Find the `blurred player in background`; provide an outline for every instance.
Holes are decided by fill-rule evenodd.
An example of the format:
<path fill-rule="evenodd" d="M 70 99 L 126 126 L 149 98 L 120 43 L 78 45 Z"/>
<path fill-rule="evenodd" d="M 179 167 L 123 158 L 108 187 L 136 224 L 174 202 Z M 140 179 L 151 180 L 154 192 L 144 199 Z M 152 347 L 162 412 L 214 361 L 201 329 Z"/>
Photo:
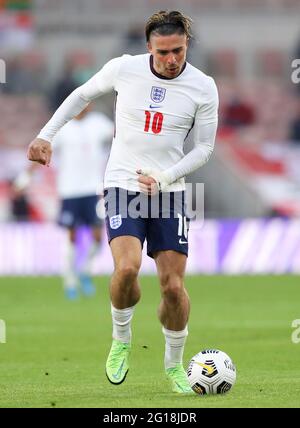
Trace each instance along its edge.
<path fill-rule="evenodd" d="M 117 384 L 123 383 L 129 368 L 129 357 L 131 346 L 131 323 L 135 306 L 141 297 L 138 276 L 141 264 L 143 243 L 147 238 L 147 253 L 155 260 L 161 288 L 161 299 L 158 314 L 165 338 L 165 371 L 175 393 L 192 393 L 183 364 L 183 352 L 188 330 L 187 325 L 190 308 L 189 298 L 184 285 L 184 278 L 188 249 L 187 225 L 184 200 L 184 177 L 207 162 L 213 150 L 217 126 L 218 95 L 214 80 L 185 61 L 190 37 L 191 19 L 176 11 L 160 11 L 149 18 L 146 27 L 148 54 L 132 56 L 127 55 L 111 60 L 93 77 L 85 84 L 75 90 L 60 107 L 28 148 L 28 159 L 48 166 L 51 158 L 51 142 L 55 134 L 64 124 L 81 111 L 93 99 L 115 89 L 117 94 L 116 111 L 116 130 L 105 175 L 106 225 L 115 268 L 111 279 L 110 290 L 113 327 L 113 341 L 106 365 L 106 373 L 110 383 Z M 150 204 L 167 196 L 170 203 L 167 219 L 164 205 L 160 207 L 159 218 L 150 215 L 146 218 L 131 216 L 129 208 L 131 199 L 144 196 Z M 194 126 L 195 146 L 186 156 L 183 151 L 184 140 Z M 118 207 L 126 201 L 129 215 L 125 217 Z M 108 208 L 115 205 L 115 209 L 112 214 Z"/>
<path fill-rule="evenodd" d="M 92 106 L 88 105 L 83 111 L 61 129 L 54 140 L 53 146 L 58 155 L 58 172 L 57 183 L 58 193 L 61 200 L 61 209 L 59 217 L 59 224 L 63 227 L 67 228 L 69 237 L 66 247 L 64 274 L 64 286 L 67 297 L 72 298 L 77 298 L 79 283 L 84 294 L 89 295 L 94 294 L 94 287 L 91 280 L 92 266 L 93 259 L 97 253 L 102 237 L 103 221 L 97 213 L 97 207 L 99 200 L 99 195 L 103 194 L 103 175 L 108 152 L 105 148 L 107 143 L 111 141 L 113 133 L 113 123 L 103 114 L 90 111 Z M 93 240 L 87 252 L 85 261 L 80 269 L 79 276 L 76 270 L 76 232 L 81 225 L 85 225 L 91 228 Z"/>
<path fill-rule="evenodd" d="M 92 295 L 95 291 L 91 277 L 93 260 L 98 250 L 102 237 L 103 219 L 99 217 L 99 209 L 101 212 L 100 196 L 103 192 L 103 174 L 108 152 L 107 143 L 111 141 L 113 133 L 113 122 L 103 114 L 91 111 L 91 103 L 80 113 L 59 131 L 53 142 L 54 151 L 57 156 L 57 190 L 61 204 L 58 223 L 68 231 L 64 254 L 63 271 L 63 283 L 66 297 L 70 299 L 78 298 L 79 286 L 84 295 Z M 87 250 L 84 260 L 80 267 L 76 267 L 76 244 L 77 232 L 80 226 L 87 226 L 91 229 L 92 237 L 90 246 Z M 29 183 L 29 176 L 35 169 L 33 164 L 33 168 L 20 175 L 15 182 L 15 188 L 20 189 Z"/>

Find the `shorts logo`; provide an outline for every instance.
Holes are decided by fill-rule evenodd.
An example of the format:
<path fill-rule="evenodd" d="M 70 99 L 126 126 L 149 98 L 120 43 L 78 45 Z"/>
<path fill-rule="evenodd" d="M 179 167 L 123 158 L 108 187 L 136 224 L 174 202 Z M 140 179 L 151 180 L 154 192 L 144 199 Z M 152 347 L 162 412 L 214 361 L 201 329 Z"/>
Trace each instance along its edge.
<path fill-rule="evenodd" d="M 122 219 L 121 214 L 117 214 L 119 215 L 115 215 L 110 218 L 110 225 L 111 229 L 115 229 L 119 228 L 122 224 Z"/>
<path fill-rule="evenodd" d="M 151 98 L 155 103 L 159 103 L 163 101 L 165 97 L 166 91 L 166 89 L 159 87 L 153 86 L 151 92 Z"/>
<path fill-rule="evenodd" d="M 188 241 L 180 238 L 179 240 L 179 244 L 188 244 Z"/>

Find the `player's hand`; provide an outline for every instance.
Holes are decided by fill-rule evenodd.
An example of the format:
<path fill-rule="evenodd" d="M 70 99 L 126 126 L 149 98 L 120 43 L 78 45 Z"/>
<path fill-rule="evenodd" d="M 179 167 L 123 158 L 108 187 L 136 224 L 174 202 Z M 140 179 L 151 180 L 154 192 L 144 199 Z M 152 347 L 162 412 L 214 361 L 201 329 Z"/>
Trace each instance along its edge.
<path fill-rule="evenodd" d="M 136 171 L 139 176 L 138 179 L 139 185 L 141 192 L 142 192 L 148 195 L 152 196 L 158 193 L 159 191 L 159 186 L 155 179 L 147 174 L 145 174 L 143 170 L 140 169 Z"/>
<path fill-rule="evenodd" d="M 51 144 L 47 141 L 39 138 L 35 138 L 30 144 L 28 148 L 27 155 L 27 156 L 30 161 L 34 161 L 39 163 L 43 165 L 49 166 L 51 159 L 52 151 Z"/>
<path fill-rule="evenodd" d="M 150 195 L 154 195 L 159 192 L 167 191 L 168 187 L 172 181 L 172 180 L 167 171 L 160 171 L 147 167 L 142 168 L 136 171 L 139 176 L 138 180 L 141 191 Z"/>

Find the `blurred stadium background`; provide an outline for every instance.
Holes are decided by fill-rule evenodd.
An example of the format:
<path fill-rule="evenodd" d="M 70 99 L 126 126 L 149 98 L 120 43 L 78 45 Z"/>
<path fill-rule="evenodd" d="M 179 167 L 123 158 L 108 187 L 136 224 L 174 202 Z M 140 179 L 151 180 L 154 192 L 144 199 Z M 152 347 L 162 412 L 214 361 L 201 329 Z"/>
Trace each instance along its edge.
<path fill-rule="evenodd" d="M 300 84 L 291 83 L 292 60 L 300 57 L 299 0 L 186 0 L 183 10 L 194 18 L 194 35 L 188 60 L 216 79 L 220 95 L 220 123 L 215 153 L 208 164 L 190 177 L 189 181 L 205 183 L 205 224 L 191 235 L 191 254 L 188 271 L 196 273 L 300 273 Z M 143 26 L 146 18 L 155 10 L 165 8 L 182 9 L 180 1 L 128 0 L 0 0 L 0 57 L 6 64 L 6 83 L 0 83 L 0 275 L 46 275 L 59 273 L 61 260 L 59 244 L 63 234 L 55 225 L 58 206 L 55 184 L 55 168 L 41 168 L 28 192 L 22 196 L 14 194 L 11 183 L 20 171 L 27 165 L 26 150 L 29 143 L 71 89 L 85 81 L 111 58 L 126 53 L 136 54 L 145 52 Z M 112 268 L 108 247 L 103 245 L 94 273 L 109 273 Z M 113 94 L 99 100 L 96 108 L 113 117 Z M 145 272 L 153 272 L 152 260 L 145 260 L 143 267 Z M 188 151 L 192 140 L 192 135 L 186 146 Z"/>

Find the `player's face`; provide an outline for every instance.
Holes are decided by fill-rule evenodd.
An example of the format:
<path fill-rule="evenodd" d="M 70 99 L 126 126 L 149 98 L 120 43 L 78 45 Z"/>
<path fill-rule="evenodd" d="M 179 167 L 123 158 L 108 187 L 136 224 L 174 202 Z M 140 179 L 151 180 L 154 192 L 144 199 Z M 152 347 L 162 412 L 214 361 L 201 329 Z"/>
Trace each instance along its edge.
<path fill-rule="evenodd" d="M 150 40 L 147 45 L 149 51 L 153 57 L 153 62 L 155 71 L 165 77 L 172 78 L 176 77 L 179 75 L 186 60 L 186 56 L 188 44 L 187 36 L 184 34 L 175 34 L 167 36 L 158 35 L 152 34 Z"/>

